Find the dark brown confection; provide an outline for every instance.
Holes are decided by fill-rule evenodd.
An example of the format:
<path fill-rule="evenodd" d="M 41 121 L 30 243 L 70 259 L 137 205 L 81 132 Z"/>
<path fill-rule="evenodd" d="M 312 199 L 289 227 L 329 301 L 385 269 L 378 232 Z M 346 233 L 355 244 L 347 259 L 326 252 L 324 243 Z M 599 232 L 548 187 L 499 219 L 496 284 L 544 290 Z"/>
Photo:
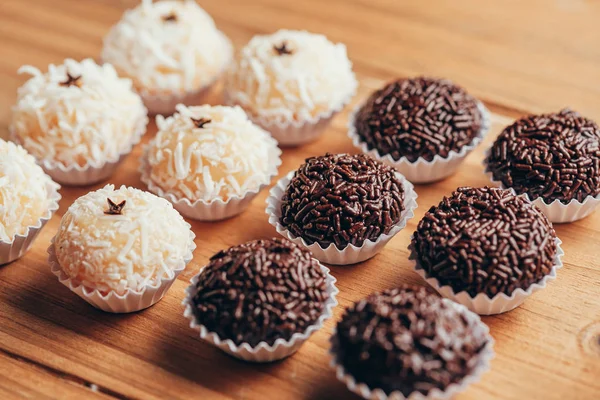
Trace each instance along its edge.
<path fill-rule="evenodd" d="M 447 80 L 421 77 L 410 79 L 401 79 L 391 83 L 373 93 L 356 115 L 355 126 L 357 133 L 370 149 L 376 149 L 381 156 L 390 155 L 395 161 L 405 156 L 411 163 L 420 158 L 430 161 L 437 155 L 446 158 L 451 150 L 457 151 L 472 142 L 482 127 L 482 117 L 477 100 L 462 88 Z"/>
<path fill-rule="evenodd" d="M 434 387 L 444 391 L 450 384 L 459 382 L 473 371 L 479 361 L 479 355 L 488 342 L 486 331 L 479 320 L 473 314 L 460 311 L 449 302 L 429 293 L 423 287 L 402 287 L 371 295 L 348 308 L 337 326 L 336 333 L 332 339 L 336 361 L 359 383 L 364 383 L 373 390 L 378 388 L 389 394 L 399 390 L 405 397 L 416 391 L 426 394 Z"/>
<path fill-rule="evenodd" d="M 328 247 L 332 242 L 340 249 L 344 249 L 349 243 L 360 247 L 366 239 L 375 240 L 383 233 L 388 233 L 399 220 L 404 209 L 404 188 L 393 169 L 363 154 L 356 155 L 340 154 L 336 155 L 326 154 L 325 156 L 308 158 L 295 174 L 282 198 L 282 213 L 280 221 L 294 235 L 302 238 L 309 244 L 317 242 L 323 247 Z"/>
<path fill-rule="evenodd" d="M 532 200 L 541 197 L 547 204 L 557 199 L 565 204 L 574 199 L 581 202 L 588 196 L 597 196 L 600 192 L 600 128 L 596 123 L 572 111 L 565 109 L 559 113 L 529 116 L 519 120 L 506 128 L 496 140 L 488 157 L 488 170 L 492 172 L 494 179 L 502 182 L 504 186 L 513 188 L 519 194 L 527 193 Z"/>
<path fill-rule="evenodd" d="M 270 345 L 280 338 L 288 341 L 295 332 L 302 332 L 315 323 L 324 311 L 324 303 L 327 299 L 326 286 L 326 275 L 321 271 L 319 263 L 313 259 L 310 252 L 285 239 L 254 240 L 214 254 L 207 266 L 203 269 L 190 302 L 198 322 L 204 325 L 209 331 L 217 333 L 221 339 L 230 339 L 236 344 L 247 343 L 253 347 L 263 341 Z"/>
<path fill-rule="evenodd" d="M 512 194 L 509 189 L 461 187 L 449 197 L 445 197 L 437 207 L 431 207 L 419 223 L 412 242 L 419 263 L 429 277 L 437 278 L 442 286 L 450 285 L 456 294 L 465 290 L 471 297 L 483 292 L 491 298 L 499 293 L 510 294 L 519 287 L 525 290 L 551 272 L 557 250 L 555 231 L 545 215 L 526 198 Z"/>

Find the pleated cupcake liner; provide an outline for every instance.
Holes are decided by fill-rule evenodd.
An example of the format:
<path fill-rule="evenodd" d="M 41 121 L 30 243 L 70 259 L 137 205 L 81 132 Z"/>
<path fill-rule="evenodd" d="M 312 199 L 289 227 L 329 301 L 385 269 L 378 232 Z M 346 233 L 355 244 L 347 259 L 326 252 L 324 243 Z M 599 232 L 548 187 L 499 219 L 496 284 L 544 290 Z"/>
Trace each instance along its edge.
<path fill-rule="evenodd" d="M 216 221 L 226 219 L 239 214 L 246 210 L 253 200 L 263 189 L 269 185 L 273 177 L 277 176 L 279 166 L 281 165 L 281 150 L 275 145 L 269 157 L 270 168 L 268 172 L 267 177 L 257 188 L 247 190 L 241 195 L 235 195 L 230 197 L 225 201 L 219 198 L 210 201 L 200 200 L 191 201 L 186 198 L 180 198 L 171 193 L 166 192 L 151 179 L 150 174 L 150 168 L 147 155 L 148 145 L 143 150 L 143 155 L 140 160 L 140 165 L 141 181 L 148 187 L 149 191 L 171 202 L 176 210 L 186 217 L 201 221 Z"/>
<path fill-rule="evenodd" d="M 53 215 L 58 209 L 61 196 L 59 192 L 60 186 L 51 180 L 46 185 L 49 201 L 48 209 L 42 217 L 40 217 L 35 225 L 29 226 L 23 234 L 16 234 L 12 241 L 0 241 L 0 265 L 9 263 L 23 256 L 30 248 L 43 228 Z"/>
<path fill-rule="evenodd" d="M 210 331 L 207 327 L 197 321 L 197 319 L 192 309 L 192 300 L 194 289 L 203 270 L 191 279 L 191 285 L 185 290 L 186 296 L 182 304 L 185 305 L 184 316 L 190 320 L 190 327 L 198 332 L 201 339 L 209 343 L 230 355 L 241 360 L 258 363 L 266 363 L 280 360 L 289 356 L 296 352 L 310 337 L 314 333 L 322 328 L 326 320 L 330 319 L 333 315 L 333 310 L 337 304 L 336 295 L 340 292 L 335 285 L 336 280 L 331 274 L 329 269 L 319 263 L 321 270 L 326 276 L 326 292 L 328 297 L 324 304 L 324 311 L 314 324 L 309 326 L 304 332 L 298 332 L 293 334 L 290 339 L 286 339 L 279 338 L 272 344 L 263 341 L 252 347 L 249 343 L 243 343 L 236 345 L 232 340 L 220 338 L 218 334 Z"/>
<path fill-rule="evenodd" d="M 278 142 L 279 146 L 286 147 L 295 147 L 315 141 L 321 136 L 329 125 L 332 119 L 349 103 L 356 93 L 356 89 L 339 103 L 326 112 L 320 114 L 311 118 L 299 121 L 284 119 L 280 117 L 273 117 L 271 118 L 257 115 L 245 109 L 248 116 L 254 123 L 270 133 L 273 138 Z M 238 105 L 244 109 L 244 106 L 232 99 L 225 90 L 224 97 L 224 101 L 226 105 Z"/>
<path fill-rule="evenodd" d="M 345 384 L 350 391 L 368 400 L 448 400 L 467 389 L 471 385 L 480 381 L 483 374 L 490 369 L 491 362 L 495 355 L 493 348 L 494 341 L 490 334 L 489 329 L 481 320 L 479 316 L 468 310 L 462 305 L 444 299 L 442 300 L 452 305 L 460 311 L 466 313 L 472 318 L 477 321 L 477 326 L 482 329 L 487 339 L 487 344 L 477 356 L 478 360 L 477 364 L 472 371 L 459 382 L 451 384 L 443 390 L 436 388 L 432 389 L 426 394 L 416 391 L 412 392 L 409 396 L 405 396 L 402 392 L 397 391 L 387 394 L 381 389 L 370 387 L 364 383 L 359 382 L 338 363 L 336 355 L 337 342 L 335 330 L 331 338 L 332 346 L 330 350 L 331 359 L 330 366 L 335 369 L 337 379 Z"/>
<path fill-rule="evenodd" d="M 147 90 L 138 90 L 137 92 L 143 100 L 144 104 L 148 109 L 149 115 L 170 115 L 174 113 L 177 105 L 181 104 L 193 106 L 205 104 L 208 96 L 211 93 L 217 82 L 219 77 L 216 77 L 214 80 L 201 87 L 196 90 L 187 92 L 175 92 L 168 94 L 163 94 L 153 93 Z"/>
<path fill-rule="evenodd" d="M 561 202 L 560 200 L 556 199 L 549 203 L 540 197 L 532 200 L 528 194 L 524 193 L 523 195 L 542 211 L 552 223 L 570 223 L 584 218 L 590 215 L 600 204 L 600 194 L 596 196 L 587 196 L 582 203 L 574 198 L 567 204 Z M 512 187 L 507 187 L 500 181 L 496 180 L 490 170 L 487 162 L 491 149 L 490 147 L 485 153 L 483 164 L 486 174 L 489 178 L 492 184 L 503 189 L 508 189 L 516 194 L 516 192 Z"/>
<path fill-rule="evenodd" d="M 52 238 L 51 243 L 47 250 L 48 256 L 48 260 L 52 273 L 57 276 L 59 281 L 77 295 L 94 307 L 106 312 L 115 313 L 129 313 L 139 311 L 147 308 L 153 305 L 162 299 L 178 276 L 192 259 L 196 246 L 194 242 L 195 234 L 190 230 L 188 249 L 187 253 L 171 270 L 174 276 L 168 277 L 162 277 L 158 280 L 150 281 L 140 290 L 126 289 L 125 294 L 120 294 L 113 290 L 106 292 L 102 292 L 97 289 L 87 287 L 68 276 L 62 269 L 56 256 L 54 243 L 55 237 Z"/>
<path fill-rule="evenodd" d="M 134 146 L 139 143 L 146 131 L 146 127 L 148 120 L 145 112 L 143 117 L 137 122 L 135 132 L 127 147 L 123 149 L 117 154 L 112 156 L 101 162 L 89 161 L 83 166 L 77 164 L 65 165 L 61 162 L 50 160 L 37 160 L 38 163 L 53 180 L 65 186 L 82 186 L 91 185 L 105 180 L 112 176 L 120 164 L 131 152 Z M 23 145 L 23 144 L 11 131 L 11 140 L 18 144 Z"/>
<path fill-rule="evenodd" d="M 465 291 L 455 293 L 451 286 L 447 285 L 442 286 L 436 278 L 430 277 L 426 271 L 420 266 L 416 252 L 412 243 L 413 236 L 411 236 L 411 243 L 408 248 L 410 253 L 409 258 L 413 263 L 415 272 L 420 276 L 441 295 L 458 303 L 463 305 L 472 311 L 480 315 L 492 315 L 499 314 L 510 311 L 518 307 L 530 296 L 534 293 L 543 289 L 548 285 L 550 281 L 555 280 L 557 276 L 557 272 L 563 265 L 562 259 L 564 252 L 560 246 L 562 241 L 556 237 L 555 241 L 557 248 L 553 266 L 549 274 L 544 277 L 539 281 L 529 286 L 526 290 L 519 288 L 513 291 L 510 296 L 504 293 L 497 294 L 490 298 L 486 293 L 480 293 L 473 297 Z"/>
<path fill-rule="evenodd" d="M 412 184 L 403 177 L 400 173 L 396 173 L 398 178 L 401 180 L 405 193 L 404 200 L 404 210 L 402 211 L 400 220 L 396 223 L 388 233 L 380 235 L 375 241 L 367 239 L 360 247 L 349 243 L 342 251 L 333 243 L 324 248 L 318 243 L 308 244 L 302 237 L 297 237 L 280 223 L 282 198 L 288 186 L 296 171 L 291 171 L 286 176 L 279 180 L 275 186 L 270 190 L 270 194 L 267 200 L 266 212 L 268 216 L 269 223 L 274 226 L 276 230 L 279 234 L 295 243 L 304 247 L 310 251 L 316 259 L 322 262 L 335 265 L 346 265 L 355 264 L 366 260 L 378 254 L 393 237 L 404 228 L 409 220 L 414 217 L 414 211 L 417 207 L 417 195 Z"/>
<path fill-rule="evenodd" d="M 454 174 L 463 161 L 484 139 L 490 130 L 491 124 L 491 120 L 490 113 L 484 105 L 478 101 L 477 105 L 482 117 L 482 125 L 478 133 L 469 144 L 464 146 L 459 151 L 451 150 L 446 157 L 442 157 L 436 154 L 432 160 L 428 161 L 423 158 L 419 158 L 413 162 L 409 161 L 406 157 L 402 157 L 398 160 L 394 160 L 392 156 L 388 154 L 381 156 L 377 149 L 369 149 L 368 145 L 362 139 L 356 131 L 355 122 L 357 112 L 361 109 L 363 105 L 357 106 L 350 115 L 348 122 L 348 136 L 352 141 L 355 147 L 364 153 L 394 168 L 404 175 L 411 183 L 426 183 L 438 181 L 446 178 Z"/>

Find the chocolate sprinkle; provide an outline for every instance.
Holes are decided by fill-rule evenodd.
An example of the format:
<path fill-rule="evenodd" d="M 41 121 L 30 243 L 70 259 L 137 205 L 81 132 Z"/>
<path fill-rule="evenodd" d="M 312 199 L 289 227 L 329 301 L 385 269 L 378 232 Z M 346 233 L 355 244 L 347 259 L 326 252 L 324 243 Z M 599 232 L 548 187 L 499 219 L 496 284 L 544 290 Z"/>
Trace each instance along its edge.
<path fill-rule="evenodd" d="M 336 361 L 360 383 L 364 383 L 372 389 L 381 389 L 388 395 L 397 390 L 407 397 L 414 392 L 425 394 L 436 387 L 444 391 L 450 384 L 459 382 L 473 371 L 478 364 L 480 354 L 489 341 L 482 323 L 473 314 L 460 311 L 449 302 L 429 293 L 422 287 L 403 286 L 398 288 L 371 295 L 348 308 L 339 323 L 332 341 Z"/>
<path fill-rule="evenodd" d="M 366 239 L 375 240 L 383 233 L 388 233 L 399 220 L 404 209 L 404 189 L 400 180 L 393 169 L 363 154 L 355 155 L 342 154 L 334 155 L 328 153 L 324 156 L 308 158 L 305 163 L 298 169 L 289 184 L 282 198 L 282 215 L 279 221 L 295 236 L 303 238 L 308 244 L 319 243 L 323 248 L 333 243 L 340 249 L 344 249 L 349 243 L 360 247 Z"/>
<path fill-rule="evenodd" d="M 582 202 L 586 197 L 600 195 L 600 128 L 596 123 L 570 110 L 566 109 L 558 113 L 529 116 L 521 119 L 504 129 L 495 142 L 487 159 L 488 170 L 492 172 L 494 179 L 502 182 L 504 186 L 512 188 L 519 194 L 526 193 L 533 200 L 541 197 L 545 202 L 550 203 L 557 199 L 565 204 L 574 199 Z"/>
<path fill-rule="evenodd" d="M 482 127 L 482 119 L 477 100 L 460 87 L 447 80 L 422 77 L 410 79 L 401 79 L 391 83 L 373 93 L 357 113 L 355 121 L 356 132 L 367 145 L 370 150 L 376 149 L 381 156 L 390 155 L 395 161 L 405 156 L 411 163 L 420 158 L 430 161 L 437 155 L 447 157 L 452 150 L 457 151 L 472 142 Z"/>
<path fill-rule="evenodd" d="M 104 214 L 111 215 L 121 215 L 124 207 L 126 203 L 126 199 L 117 204 L 114 202 L 109 198 L 107 198 L 108 207 L 110 207 L 108 209 L 104 211 Z"/>
<path fill-rule="evenodd" d="M 311 253 L 286 239 L 254 240 L 214 254 L 207 266 L 203 269 L 195 288 L 191 301 L 193 310 L 198 322 L 204 325 L 210 331 L 217 333 L 221 339 L 230 339 L 236 344 L 247 343 L 252 347 L 263 341 L 271 345 L 280 338 L 288 341 L 295 332 L 303 332 L 311 325 L 315 324 L 324 311 L 324 303 L 327 299 L 326 286 L 326 275 L 321 271 L 319 263 L 311 257 Z"/>
<path fill-rule="evenodd" d="M 450 285 L 456 294 L 465 290 L 471 297 L 483 292 L 490 297 L 500 293 L 510 295 L 518 288 L 526 290 L 530 285 L 539 281 L 551 272 L 557 250 L 555 231 L 545 215 L 527 199 L 522 196 L 515 196 L 509 189 L 462 187 L 443 199 L 437 207 L 431 207 L 419 223 L 412 242 L 419 264 L 430 277 L 437 278 L 441 285 Z"/>

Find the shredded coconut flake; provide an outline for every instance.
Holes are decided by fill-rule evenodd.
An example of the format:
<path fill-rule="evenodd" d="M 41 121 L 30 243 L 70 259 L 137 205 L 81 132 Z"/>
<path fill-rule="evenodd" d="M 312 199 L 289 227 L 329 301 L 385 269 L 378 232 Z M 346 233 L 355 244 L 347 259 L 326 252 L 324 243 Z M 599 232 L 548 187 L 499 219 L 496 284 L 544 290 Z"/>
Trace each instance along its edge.
<path fill-rule="evenodd" d="M 140 290 L 149 283 L 157 282 L 161 277 L 173 277 L 173 269 L 179 265 L 187 254 L 192 233 L 188 224 L 169 202 L 150 193 L 129 187 L 121 186 L 118 190 L 112 185 L 108 185 L 103 188 L 80 197 L 69 208 L 63 217 L 55 241 L 55 249 L 58 261 L 63 271 L 73 279 L 88 287 L 105 292 L 113 290 L 122 295 L 127 289 Z M 107 197 L 116 202 L 127 200 L 121 215 L 106 215 Z"/>
<path fill-rule="evenodd" d="M 257 35 L 244 47 L 227 73 L 226 78 L 226 89 L 228 97 L 233 103 L 241 105 L 245 110 L 255 116 L 288 120 L 306 120 L 324 114 L 346 102 L 356 92 L 357 82 L 343 44 L 333 44 L 325 36 L 302 31 L 281 30 L 271 35 Z M 275 48 L 285 43 L 291 54 L 279 55 Z"/>
<path fill-rule="evenodd" d="M 138 132 L 144 129 L 148 120 L 146 115 L 147 111 L 138 95 L 133 92 L 130 80 L 119 78 L 113 67 L 107 64 L 99 66 L 91 58 L 79 62 L 68 58 L 62 65 L 50 65 L 46 74 L 31 66 L 22 66 L 19 72 L 33 75 L 18 91 L 17 102 L 13 109 L 13 115 L 10 129 L 16 140 L 39 160 L 57 161 L 67 166 L 76 164 L 83 166 L 89 162 L 102 163 L 109 159 L 115 159 L 130 146 L 131 141 Z M 67 80 L 67 73 L 73 77 L 79 77 L 78 84 L 69 86 L 64 84 Z"/>
<path fill-rule="evenodd" d="M 243 195 L 246 191 L 255 189 L 269 180 L 269 172 L 273 165 L 273 155 L 276 150 L 276 143 L 267 132 L 252 123 L 240 107 L 208 106 L 187 107 L 180 104 L 177 108 L 177 113 L 166 119 L 159 115 L 156 120 L 159 131 L 148 147 L 147 158 L 150 169 L 150 179 L 166 193 L 170 193 L 179 198 L 187 198 L 192 201 L 199 200 L 209 201 L 219 198 L 225 200 L 234 195 Z M 211 120 L 199 129 L 192 119 L 198 120 L 202 118 Z"/>
<path fill-rule="evenodd" d="M 35 162 L 35 159 L 20 146 L 0 139 L 0 240 L 4 242 L 13 242 L 15 234 L 25 234 L 28 227 L 36 225 L 41 217 L 47 212 L 50 203 L 47 185 L 52 181 Z"/>
<path fill-rule="evenodd" d="M 232 58 L 232 47 L 228 38 L 216 28 L 213 19 L 192 0 L 184 1 L 144 1 L 136 8 L 126 11 L 121 20 L 113 27 L 105 38 L 102 54 L 103 60 L 114 65 L 120 74 L 133 79 L 135 87 L 140 93 L 167 94 L 197 91 L 213 82 Z M 164 20 L 171 16 L 175 20 Z"/>

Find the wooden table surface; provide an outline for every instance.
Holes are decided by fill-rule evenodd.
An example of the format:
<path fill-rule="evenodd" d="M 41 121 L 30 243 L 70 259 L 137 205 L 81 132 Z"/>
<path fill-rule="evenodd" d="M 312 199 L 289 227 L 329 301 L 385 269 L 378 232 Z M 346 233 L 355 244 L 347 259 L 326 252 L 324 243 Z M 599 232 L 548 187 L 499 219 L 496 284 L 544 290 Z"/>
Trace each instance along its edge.
<path fill-rule="evenodd" d="M 345 42 L 361 83 L 355 104 L 391 78 L 423 74 L 452 78 L 482 100 L 493 113 L 491 136 L 469 157 L 454 177 L 435 184 L 417 186 L 419 208 L 415 216 L 378 257 L 358 265 L 332 268 L 341 291 L 335 317 L 339 318 L 344 307 L 367 294 L 404 283 L 423 284 L 406 259 L 409 238 L 426 209 L 460 185 L 482 186 L 488 183 L 480 164 L 484 150 L 504 126 L 523 114 L 556 111 L 567 105 L 600 122 L 600 1 L 589 0 L 417 1 L 401 0 L 203 0 L 201 5 L 215 18 L 217 24 L 239 48 L 255 34 L 272 32 L 280 28 L 305 29 L 326 34 L 331 40 Z M 216 251 L 248 240 L 276 235 L 264 213 L 265 190 L 241 216 L 219 223 L 191 223 L 197 235 L 195 257 L 160 303 L 142 312 L 126 315 L 112 315 L 96 310 L 70 292 L 49 272 L 45 251 L 65 211 L 75 198 L 102 185 L 84 188 L 63 188 L 61 206 L 26 257 L 0 268 L 0 399 L 23 398 L 102 398 L 181 399 L 185 398 L 294 399 L 357 398 L 338 382 L 329 366 L 328 340 L 335 321 L 330 321 L 291 358 L 269 365 L 253 365 L 233 359 L 199 340 L 182 315 L 183 291 L 191 277 Z M 585 220 L 555 227 L 567 254 L 557 280 L 510 313 L 484 318 L 496 341 L 496 353 L 490 372 L 458 398 L 464 399 L 600 399 L 600 259 L 597 252 L 600 235 L 600 211 Z M 68 57 L 79 59 L 99 56 L 102 37 L 125 9 L 136 5 L 136 1 L 102 0 L 0 0 L 0 136 L 6 136 L 17 88 L 26 78 L 15 74 L 21 64 L 30 64 L 43 69 Z M 356 152 L 345 135 L 347 111 L 338 116 L 321 140 L 301 148 L 284 151 L 280 176 L 295 168 L 308 156 L 331 152 Z M 138 145 L 110 182 L 143 188 L 136 168 L 141 149 Z M 156 129 L 153 122 L 145 139 L 152 136 Z M 218 92 L 212 102 L 219 103 Z"/>

